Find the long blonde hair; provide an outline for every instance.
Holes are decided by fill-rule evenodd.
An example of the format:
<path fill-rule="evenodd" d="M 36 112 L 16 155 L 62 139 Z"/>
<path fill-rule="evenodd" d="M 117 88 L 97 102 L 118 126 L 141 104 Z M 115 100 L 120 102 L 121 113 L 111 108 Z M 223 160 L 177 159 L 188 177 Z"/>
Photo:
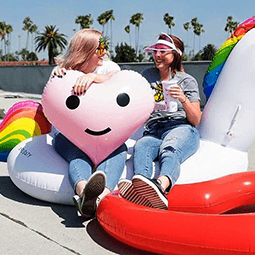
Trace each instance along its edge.
<path fill-rule="evenodd" d="M 70 68 L 73 70 L 80 70 L 81 67 L 88 61 L 91 56 L 96 50 L 97 49 L 99 44 L 99 40 L 102 36 L 102 33 L 94 29 L 81 29 L 71 38 L 68 47 L 67 51 L 64 57 L 60 57 L 55 59 L 57 65 L 61 67 L 63 67 L 67 69 Z"/>

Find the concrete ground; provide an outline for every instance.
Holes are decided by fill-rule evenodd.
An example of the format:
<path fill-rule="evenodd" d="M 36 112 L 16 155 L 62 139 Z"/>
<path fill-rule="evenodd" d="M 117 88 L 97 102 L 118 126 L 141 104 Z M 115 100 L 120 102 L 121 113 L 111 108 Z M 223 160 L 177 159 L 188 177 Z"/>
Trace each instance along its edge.
<path fill-rule="evenodd" d="M 75 207 L 71 206 L 59 205 L 45 202 L 32 198 L 21 191 L 14 185 L 9 177 L 6 163 L 0 161 L 0 254 L 11 255 L 16 255 L 21 254 L 30 255 L 45 254 L 49 255 L 64 254 L 93 254 L 97 255 L 108 254 L 151 254 L 126 245 L 113 238 L 103 230 L 96 219 L 86 220 L 82 217 L 77 215 Z M 2 109 L 6 113 L 11 106 L 17 102 L 26 100 L 41 101 L 41 95 L 24 94 L 0 91 L 0 114 Z"/>
<path fill-rule="evenodd" d="M 0 161 L 0 254 L 11 255 L 23 254 L 28 255 L 45 254 L 49 255 L 54 254 L 113 254 L 152 254 L 128 246 L 114 239 L 103 230 L 96 219 L 86 221 L 83 217 L 78 216 L 74 207 L 54 204 L 41 201 L 33 198 L 20 191 L 12 182 L 9 177 L 6 163 Z M 11 93 L 0 91 L 0 109 L 4 109 L 5 113 L 15 103 L 19 101 L 29 100 L 40 101 L 42 96 L 36 95 L 17 93 Z M 254 142 L 249 150 L 249 170 L 255 170 L 255 144 Z"/>

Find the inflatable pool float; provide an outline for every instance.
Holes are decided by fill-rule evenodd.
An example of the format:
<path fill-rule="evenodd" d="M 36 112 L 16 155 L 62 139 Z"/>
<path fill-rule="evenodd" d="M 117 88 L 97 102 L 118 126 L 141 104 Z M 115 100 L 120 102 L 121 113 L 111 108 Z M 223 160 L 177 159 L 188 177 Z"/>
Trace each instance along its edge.
<path fill-rule="evenodd" d="M 122 144 L 149 118 L 154 106 L 154 101 L 150 86 L 146 79 L 136 72 L 127 70 L 116 73 L 107 82 L 100 84 L 95 84 L 88 90 L 84 96 L 75 96 L 72 91 L 72 88 L 79 76 L 84 74 L 77 71 L 68 71 L 66 75 L 62 78 L 51 78 L 45 88 L 42 98 L 42 102 L 45 115 L 50 119 L 54 126 L 72 141 L 86 153 L 87 153 L 96 165 Z M 73 205 L 73 190 L 68 180 L 68 165 L 66 161 L 59 156 L 52 146 L 53 131 L 49 134 L 33 137 L 19 143 L 10 153 L 7 161 L 7 165 L 10 177 L 16 186 L 30 196 L 46 201 L 63 204 L 69 204 Z M 144 98 L 141 102 L 141 96 Z"/>
<path fill-rule="evenodd" d="M 154 209 L 134 204 L 122 198 L 118 192 L 112 193 L 103 199 L 97 210 L 97 217 L 100 224 L 109 234 L 120 241 L 137 248 L 144 250 L 161 254 L 187 254 L 191 255 L 196 254 L 216 255 L 227 254 L 255 254 L 255 217 L 254 213 L 238 214 L 220 214 L 239 206 L 246 206 L 255 203 L 255 174 L 250 172 L 235 174 L 202 183 L 180 185 L 176 185 L 168 195 L 169 205 L 169 210 Z"/>
<path fill-rule="evenodd" d="M 28 100 L 29 101 L 25 101 L 19 102 L 13 105 L 8 111 L 0 125 L 0 161 L 6 162 L 8 156 L 10 152 L 16 145 L 25 140 L 31 137 L 38 136 L 45 134 L 50 133 L 51 129 L 51 125 L 45 116 L 42 110 L 42 107 L 40 103 Z"/>
<path fill-rule="evenodd" d="M 98 207 L 97 216 L 99 222 L 108 233 L 121 241 L 138 248 L 159 253 L 168 254 L 255 254 L 254 237 L 254 214 L 222 215 L 221 213 L 230 210 L 235 207 L 254 204 L 254 179 L 253 172 L 246 173 L 248 162 L 248 149 L 255 137 L 255 130 L 250 128 L 255 126 L 255 122 L 253 96 L 255 92 L 254 81 L 255 63 L 254 59 L 255 45 L 255 17 L 240 25 L 238 32 L 243 31 L 238 41 L 224 60 L 224 65 L 214 85 L 214 89 L 209 94 L 199 129 L 201 136 L 201 145 L 197 153 L 184 162 L 181 167 L 181 173 L 176 185 L 169 195 L 169 211 L 157 210 L 136 205 L 129 202 L 122 198 L 117 191 L 104 198 Z M 70 136 L 69 138 L 92 158 L 95 165 L 112 151 L 106 149 L 110 144 L 112 150 L 130 136 L 127 142 L 130 157 L 134 143 L 141 136 L 143 128 L 136 129 L 145 121 L 152 109 L 153 99 L 147 83 L 139 74 L 129 71 L 121 71 L 106 84 L 108 88 L 106 92 L 101 92 L 100 86 L 91 86 L 85 97 L 73 98 L 72 87 L 77 77 L 78 72 L 72 72 L 66 76 L 69 86 L 62 86 L 60 91 L 59 86 L 64 85 L 62 80 L 58 78 L 51 79 L 47 87 L 42 101 L 46 115 L 56 127 L 67 136 L 71 133 L 79 134 L 80 130 L 76 129 L 79 121 L 85 119 L 81 117 L 85 112 L 86 121 L 96 118 L 88 125 L 86 134 L 93 134 L 93 139 L 79 141 L 80 136 Z M 20 143 L 10 152 L 7 162 L 9 174 L 15 185 L 26 193 L 39 199 L 51 202 L 65 204 L 72 204 L 73 191 L 67 179 L 68 164 L 52 149 L 52 133 L 30 138 Z M 124 175 L 131 179 L 132 173 L 132 160 L 128 159 Z M 109 129 L 114 130 L 116 135 L 110 139 L 106 139 L 100 134 L 108 134 Z M 127 105 L 133 101 L 134 96 L 136 104 L 129 112 Z M 122 124 L 121 128 L 113 129 L 110 124 Z M 59 105 L 65 109 L 65 113 L 56 112 Z M 100 141 L 103 149 L 98 148 L 95 141 Z M 212 196 L 214 190 L 220 192 L 219 196 Z M 60 95 L 61 101 L 55 101 L 55 95 Z M 66 123 L 71 124 L 73 130 L 68 130 Z M 129 97 L 126 88 L 132 87 Z M 56 90 L 50 93 L 50 89 L 56 85 Z M 126 116 L 119 113 L 127 110 Z M 111 107 L 113 101 L 117 110 Z M 127 127 L 134 122 L 133 128 Z M 193 192 L 198 195 L 191 198 Z M 100 123 L 97 118 L 105 120 Z M 158 168 L 156 163 L 155 168 L 156 174 Z M 116 120 L 116 116 L 123 117 Z M 108 114 L 105 119 L 105 110 Z M 78 109 L 85 104 L 86 107 Z M 231 38 L 236 38 L 234 33 Z M 114 84 L 114 90 L 110 88 Z M 87 99 L 90 104 L 86 104 Z M 47 105 L 51 105 L 47 110 Z"/>
<path fill-rule="evenodd" d="M 255 172 L 245 172 L 247 168 L 247 151 L 254 139 L 255 116 L 254 97 L 255 90 L 254 83 L 255 57 L 255 18 L 251 18 L 239 26 L 228 41 L 222 47 L 216 55 L 206 74 L 204 83 L 206 94 L 208 98 L 199 127 L 201 139 L 201 145 L 197 153 L 184 162 L 181 168 L 181 173 L 176 185 L 168 195 L 169 207 L 168 211 L 149 208 L 134 204 L 122 198 L 118 192 L 112 193 L 101 202 L 97 211 L 97 219 L 106 232 L 121 241 L 137 248 L 162 254 L 255 254 L 255 213 L 231 214 L 221 214 L 234 208 L 255 204 L 254 190 Z M 221 57 L 225 48 L 234 41 L 235 45 L 228 50 L 228 56 Z M 213 77 L 218 73 L 214 83 L 209 76 Z"/>

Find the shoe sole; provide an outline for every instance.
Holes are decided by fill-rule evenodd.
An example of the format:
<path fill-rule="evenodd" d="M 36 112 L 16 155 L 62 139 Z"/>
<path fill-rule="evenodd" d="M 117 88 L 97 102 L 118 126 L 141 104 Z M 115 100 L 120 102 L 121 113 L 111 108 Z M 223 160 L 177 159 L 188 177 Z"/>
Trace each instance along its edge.
<path fill-rule="evenodd" d="M 78 195 L 74 195 L 76 196 L 73 196 L 73 201 L 77 211 L 82 215 L 82 213 L 80 209 L 81 199 Z"/>
<path fill-rule="evenodd" d="M 132 181 L 134 188 L 139 195 L 146 198 L 151 203 L 153 208 L 165 210 L 167 210 L 168 206 L 168 201 L 166 197 L 161 193 L 157 186 L 153 184 L 150 180 L 143 176 L 139 176 L 134 176 L 132 180 Z"/>
<path fill-rule="evenodd" d="M 104 191 L 106 183 L 106 178 L 104 173 L 100 171 L 97 171 L 91 176 L 86 185 L 84 189 L 84 193 L 82 201 L 80 206 L 80 210 L 84 216 L 94 216 L 97 206 L 96 201 L 99 195 Z"/>
<path fill-rule="evenodd" d="M 127 200 L 136 204 L 148 207 L 152 207 L 152 205 L 145 197 L 141 197 L 136 191 L 131 181 L 127 180 L 123 181 L 120 181 L 118 184 L 118 188 L 119 190 L 121 195 Z"/>

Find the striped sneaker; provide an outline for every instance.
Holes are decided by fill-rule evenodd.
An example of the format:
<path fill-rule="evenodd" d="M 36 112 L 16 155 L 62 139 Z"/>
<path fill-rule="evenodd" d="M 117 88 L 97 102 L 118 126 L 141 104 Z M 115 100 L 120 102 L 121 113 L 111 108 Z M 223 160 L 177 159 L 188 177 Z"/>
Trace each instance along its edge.
<path fill-rule="evenodd" d="M 163 189 L 159 180 L 155 179 L 150 179 L 142 175 L 135 175 L 132 179 L 132 183 L 136 192 L 142 197 L 145 197 L 151 204 L 153 208 L 167 210 L 168 206 L 168 201 Z"/>
<path fill-rule="evenodd" d="M 152 207 L 151 203 L 144 197 L 141 197 L 136 191 L 133 186 L 132 181 L 125 179 L 123 179 L 118 182 L 118 188 L 120 192 L 121 195 L 127 200 L 136 204 L 141 205 L 148 207 Z"/>
<path fill-rule="evenodd" d="M 82 216 L 87 217 L 94 217 L 96 212 L 98 196 L 102 193 L 105 187 L 106 183 L 106 177 L 104 172 L 100 171 L 97 171 L 92 174 L 84 188 L 82 197 L 81 199 L 78 195 L 74 195 L 73 200 L 76 208 L 80 213 Z"/>

